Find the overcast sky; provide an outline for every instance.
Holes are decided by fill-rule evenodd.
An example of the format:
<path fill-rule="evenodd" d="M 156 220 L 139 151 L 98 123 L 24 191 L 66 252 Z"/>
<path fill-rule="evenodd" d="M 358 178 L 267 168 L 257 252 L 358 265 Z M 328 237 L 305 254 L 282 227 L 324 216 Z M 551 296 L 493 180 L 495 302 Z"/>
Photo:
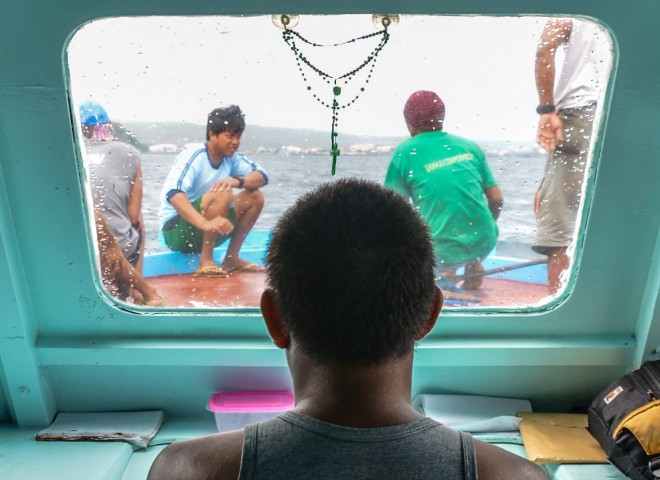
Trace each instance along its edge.
<path fill-rule="evenodd" d="M 307 89 L 308 84 L 327 104 L 332 101 L 331 88 L 312 71 L 305 70 L 309 83 L 303 81 L 292 52 L 282 38 L 282 30 L 274 26 L 269 15 L 252 17 L 151 17 L 98 20 L 85 26 L 75 34 L 68 49 L 73 100 L 76 105 L 88 98 L 105 105 L 111 120 L 182 121 L 204 123 L 208 112 L 219 105 L 238 104 L 243 109 L 248 124 L 330 130 L 332 112 L 315 100 Z M 340 101 L 360 95 L 356 103 L 340 111 L 339 134 L 408 135 L 401 111 L 407 98 L 415 89 L 435 90 L 447 104 L 445 130 L 479 140 L 533 141 L 537 117 L 534 110 L 538 102 L 534 82 L 534 59 L 536 44 L 546 18 L 402 16 L 400 22 L 389 29 L 391 37 L 379 56 L 368 84 L 361 74 L 343 87 Z M 376 31 L 369 14 L 346 16 L 302 16 L 295 30 L 312 42 L 335 44 Z M 378 42 L 380 36 L 341 47 L 316 48 L 297 42 L 303 53 L 320 69 L 336 77 L 352 70 L 362 62 Z"/>

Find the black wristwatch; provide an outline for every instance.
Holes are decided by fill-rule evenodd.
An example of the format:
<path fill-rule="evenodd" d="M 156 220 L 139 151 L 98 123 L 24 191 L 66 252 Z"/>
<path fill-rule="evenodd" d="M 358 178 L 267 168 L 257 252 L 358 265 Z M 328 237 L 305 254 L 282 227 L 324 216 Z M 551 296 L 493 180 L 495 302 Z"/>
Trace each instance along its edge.
<path fill-rule="evenodd" d="M 556 109 L 554 104 L 549 104 L 545 105 L 540 105 L 536 107 L 536 113 L 540 115 L 542 114 L 546 114 L 550 113 L 555 112 L 555 108 Z"/>
<path fill-rule="evenodd" d="M 233 177 L 233 178 L 238 180 L 239 183 L 237 188 L 243 188 L 244 182 L 244 177 L 242 176 L 236 176 L 238 177 Z"/>

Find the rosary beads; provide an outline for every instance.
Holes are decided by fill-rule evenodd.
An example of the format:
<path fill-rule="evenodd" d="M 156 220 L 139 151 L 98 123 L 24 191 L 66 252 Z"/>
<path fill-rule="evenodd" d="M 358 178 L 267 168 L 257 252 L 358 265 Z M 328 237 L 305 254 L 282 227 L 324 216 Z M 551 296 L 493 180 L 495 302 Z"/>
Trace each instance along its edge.
<path fill-rule="evenodd" d="M 302 77 L 307 86 L 306 88 L 321 105 L 332 110 L 331 147 L 330 153 L 332 157 L 331 175 L 335 175 L 337 158 L 341 154 L 337 143 L 339 111 L 348 107 L 354 103 L 365 89 L 371 78 L 376 61 L 379 54 L 389 39 L 388 27 L 390 23 L 388 16 L 382 19 L 383 30 L 351 39 L 345 42 L 329 45 L 322 45 L 309 41 L 298 33 L 288 28 L 289 17 L 282 15 L 281 20 L 284 29 L 283 38 L 293 52 Z M 296 42 L 298 40 L 312 47 L 335 47 L 368 39 L 377 36 L 381 37 L 380 41 L 361 64 L 352 70 L 338 77 L 334 77 L 315 66 L 301 51 Z M 346 87 L 356 74 L 369 67 L 364 83 L 355 95 L 347 101 L 341 104 L 339 99 L 342 93 L 341 82 Z M 314 93 L 306 74 L 303 66 L 315 73 L 331 87 L 332 101 L 326 101 L 321 98 L 320 94 Z"/>

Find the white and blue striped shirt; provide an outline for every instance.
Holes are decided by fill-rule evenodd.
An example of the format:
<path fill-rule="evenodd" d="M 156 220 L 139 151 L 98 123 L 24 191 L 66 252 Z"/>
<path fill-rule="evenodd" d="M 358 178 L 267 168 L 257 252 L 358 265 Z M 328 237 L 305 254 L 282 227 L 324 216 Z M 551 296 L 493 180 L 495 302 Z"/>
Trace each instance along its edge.
<path fill-rule="evenodd" d="M 264 169 L 256 163 L 251 161 L 241 154 L 237 153 L 230 157 L 225 157 L 220 165 L 214 166 L 211 162 L 205 144 L 187 146 L 175 159 L 172 167 L 164 183 L 160 196 L 159 223 L 159 229 L 162 229 L 166 222 L 179 214 L 170 203 L 169 199 L 178 192 L 184 192 L 192 204 L 210 189 L 214 182 L 223 178 L 239 176 L 245 176 L 254 171 L 260 172 L 264 178 L 264 185 L 268 183 L 268 177 Z"/>

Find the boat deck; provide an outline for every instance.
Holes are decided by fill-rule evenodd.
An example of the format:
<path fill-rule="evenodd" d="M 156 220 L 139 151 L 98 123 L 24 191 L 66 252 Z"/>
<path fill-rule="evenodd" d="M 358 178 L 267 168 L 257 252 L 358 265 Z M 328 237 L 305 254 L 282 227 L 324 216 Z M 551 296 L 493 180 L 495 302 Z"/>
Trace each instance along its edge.
<path fill-rule="evenodd" d="M 224 278 L 193 277 L 192 274 L 181 274 L 152 277 L 148 279 L 166 299 L 165 306 L 175 308 L 193 308 L 197 307 L 216 308 L 259 307 L 261 294 L 266 287 L 266 279 L 264 273 L 240 273 Z M 504 279 L 486 277 L 480 290 L 466 290 L 464 295 L 445 292 L 446 306 L 507 306 L 536 305 L 548 295 L 547 286 Z"/>
<path fill-rule="evenodd" d="M 237 273 L 224 278 L 192 277 L 199 263 L 199 253 L 185 254 L 165 249 L 145 256 L 144 275 L 159 291 L 166 301 L 164 306 L 174 308 L 258 308 L 266 282 L 265 273 Z M 528 265 L 530 260 L 499 256 L 493 251 L 483 262 L 484 268 L 493 273 L 483 278 L 483 286 L 478 290 L 466 290 L 463 295 L 444 291 L 447 306 L 506 307 L 539 305 L 548 294 L 547 281 L 547 269 L 545 264 Z M 263 229 L 254 229 L 247 237 L 241 249 L 241 256 L 244 260 L 262 265 L 270 238 L 271 231 Z M 225 256 L 227 245 L 223 244 L 214 249 L 214 260 L 220 266 Z"/>

